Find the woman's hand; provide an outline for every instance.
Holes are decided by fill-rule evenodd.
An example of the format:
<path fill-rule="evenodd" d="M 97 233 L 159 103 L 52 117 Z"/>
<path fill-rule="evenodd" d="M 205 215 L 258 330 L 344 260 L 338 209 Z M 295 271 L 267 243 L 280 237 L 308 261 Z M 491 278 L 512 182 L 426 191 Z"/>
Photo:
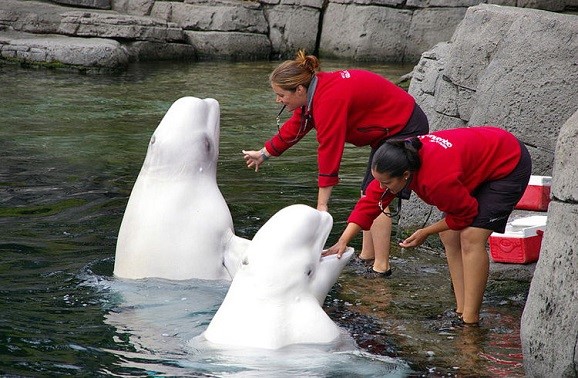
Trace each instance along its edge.
<path fill-rule="evenodd" d="M 336 254 L 338 258 L 341 258 L 347 247 L 347 244 L 352 240 L 355 235 L 361 231 L 361 227 L 353 222 L 350 222 L 344 231 L 335 245 L 326 250 L 322 252 L 322 256 L 326 256 Z"/>
<path fill-rule="evenodd" d="M 327 249 L 322 252 L 322 256 L 327 256 L 335 254 L 337 254 L 337 258 L 341 258 L 347 247 L 346 243 L 339 241 L 335 244 L 335 245 Z"/>
<path fill-rule="evenodd" d="M 270 155 L 267 152 L 265 148 L 258 151 L 249 150 L 251 151 L 242 150 L 242 152 L 248 168 L 253 169 L 257 172 L 259 167 L 264 161 L 268 159 Z"/>
<path fill-rule="evenodd" d="M 426 240 L 429 235 L 430 234 L 423 229 L 418 229 L 410 236 L 398 244 L 403 248 L 407 248 L 416 247 L 422 244 Z"/>
<path fill-rule="evenodd" d="M 450 229 L 447 224 L 445 218 L 444 218 L 424 228 L 416 230 L 412 235 L 399 244 L 403 248 L 417 247 L 422 244 L 426 240 L 429 235 L 438 234 L 442 232 Z"/>

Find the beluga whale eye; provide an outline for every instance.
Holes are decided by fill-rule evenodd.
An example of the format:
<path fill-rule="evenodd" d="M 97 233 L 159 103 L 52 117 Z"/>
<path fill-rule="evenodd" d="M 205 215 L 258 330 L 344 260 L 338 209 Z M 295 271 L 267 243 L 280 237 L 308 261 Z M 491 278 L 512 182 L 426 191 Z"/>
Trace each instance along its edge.
<path fill-rule="evenodd" d="M 150 143 L 151 145 L 155 143 L 156 139 L 155 135 L 153 135 L 150 140 Z"/>
<path fill-rule="evenodd" d="M 249 263 L 248 259 L 246 256 L 242 261 L 242 265 L 248 265 Z"/>

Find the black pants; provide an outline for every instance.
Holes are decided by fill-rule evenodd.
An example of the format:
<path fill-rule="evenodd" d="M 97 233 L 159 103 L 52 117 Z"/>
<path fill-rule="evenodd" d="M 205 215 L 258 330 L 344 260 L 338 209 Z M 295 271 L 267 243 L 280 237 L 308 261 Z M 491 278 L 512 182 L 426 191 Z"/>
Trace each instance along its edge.
<path fill-rule="evenodd" d="M 470 226 L 491 230 L 500 233 L 504 233 L 508 219 L 517 204 L 523 195 L 528 184 L 530 178 L 532 167 L 532 163 L 530 155 L 525 145 L 520 141 L 521 151 L 520 161 L 511 173 L 503 178 L 496 180 L 483 183 L 476 188 L 472 194 L 478 201 L 478 214 Z"/>

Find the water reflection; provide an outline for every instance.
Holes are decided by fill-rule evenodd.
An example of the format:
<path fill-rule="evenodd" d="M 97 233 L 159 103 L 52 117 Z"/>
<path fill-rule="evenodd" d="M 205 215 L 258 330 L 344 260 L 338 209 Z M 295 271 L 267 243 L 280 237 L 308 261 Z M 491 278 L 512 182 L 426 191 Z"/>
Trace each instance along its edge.
<path fill-rule="evenodd" d="M 120 321 L 119 297 L 110 286 L 116 237 L 126 202 L 145 155 L 150 136 L 173 101 L 183 96 L 214 97 L 221 103 L 221 139 L 218 178 L 220 188 L 231 209 L 237 235 L 250 239 L 264 222 L 281 208 L 294 203 L 316 204 L 316 139 L 310 134 L 280 159 L 272 159 L 257 173 L 246 169 L 240 150 L 259 147 L 276 129 L 275 116 L 278 110 L 266 80 L 275 63 L 174 63 L 135 65 L 123 74 L 89 76 L 43 70 L 25 70 L 12 66 L 0 66 L 0 296 L 0 372 L 24 376 L 45 375 L 144 375 L 152 365 L 162 365 L 167 372 L 193 372 L 217 376 L 202 358 L 192 361 L 169 347 L 164 334 L 149 345 L 137 337 L 136 329 L 145 327 L 141 321 Z M 514 296 L 490 288 L 484 306 L 482 332 L 469 337 L 460 330 L 447 330 L 451 320 L 439 316 L 454 305 L 444 259 L 437 251 L 396 251 L 392 253 L 394 274 L 391 280 L 371 280 L 363 277 L 356 266 L 348 266 L 324 305 L 331 317 L 354 337 L 363 352 L 372 354 L 377 364 L 384 357 L 398 357 L 408 362 L 418 375 L 523 376 L 519 339 L 519 322 L 525 295 Z M 331 210 L 335 224 L 328 243 L 333 243 L 343 228 L 347 215 L 357 198 L 368 151 L 362 148 L 346 147 L 342 168 L 342 182 L 334 189 Z M 408 67 L 366 65 L 392 79 L 412 69 Z M 322 62 L 324 70 L 339 67 L 339 62 Z M 163 291 L 179 293 L 178 286 Z M 202 327 L 207 318 L 192 325 Z M 150 305 L 150 316 L 155 315 L 155 307 Z M 363 372 L 350 372 L 354 376 L 364 376 Z M 157 343 L 165 345 L 158 354 Z"/>

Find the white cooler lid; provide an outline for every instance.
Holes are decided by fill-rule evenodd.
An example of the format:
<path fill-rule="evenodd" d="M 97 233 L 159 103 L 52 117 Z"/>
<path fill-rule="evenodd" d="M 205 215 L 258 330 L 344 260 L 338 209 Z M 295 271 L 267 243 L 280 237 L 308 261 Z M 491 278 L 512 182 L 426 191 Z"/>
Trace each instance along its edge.
<path fill-rule="evenodd" d="M 547 216 L 545 215 L 536 215 L 532 216 L 524 217 L 516 219 L 511 222 L 511 225 L 515 227 L 529 227 L 542 226 L 546 226 L 547 220 Z"/>

